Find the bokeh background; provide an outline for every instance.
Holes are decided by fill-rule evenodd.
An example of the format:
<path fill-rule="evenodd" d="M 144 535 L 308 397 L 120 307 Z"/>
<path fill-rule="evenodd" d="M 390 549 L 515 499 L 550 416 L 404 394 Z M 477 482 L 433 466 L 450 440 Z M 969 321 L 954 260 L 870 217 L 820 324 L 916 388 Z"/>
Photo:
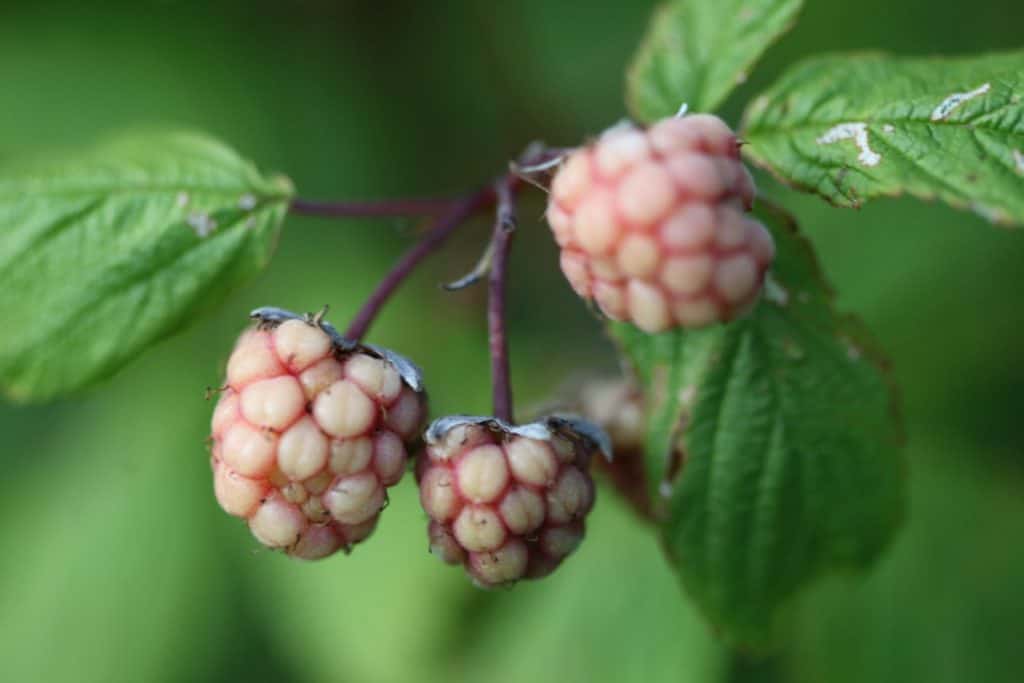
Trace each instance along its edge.
<path fill-rule="evenodd" d="M 904 398 L 911 483 L 910 522 L 868 577 L 833 577 L 819 582 L 792 607 L 782 650 L 766 658 L 729 650 L 718 641 L 677 585 L 651 533 L 610 490 L 603 489 L 583 548 L 554 577 L 508 591 L 482 592 L 427 554 L 423 516 L 409 478 L 398 488 L 374 538 L 351 555 L 307 565 L 259 549 L 241 523 L 221 513 L 214 502 L 204 441 L 211 406 L 204 401 L 250 308 L 266 303 L 307 311 L 331 303 L 333 320 L 343 322 L 416 230 L 410 222 L 289 219 L 271 269 L 217 313 L 155 348 L 113 379 L 79 397 L 43 407 L 0 406 L 0 675 L 8 681 L 551 681 L 1019 682 L 1024 665 L 1024 401 L 1024 307 L 1020 299 L 1024 232 L 995 228 L 970 215 L 909 200 L 881 200 L 860 211 L 841 211 L 775 188 L 800 217 L 847 309 L 862 314 L 891 355 Z M 0 156 L 48 145 L 79 145 L 116 129 L 145 123 L 201 128 L 227 140 L 266 169 L 285 171 L 307 197 L 364 198 L 459 191 L 491 175 L 532 138 L 570 145 L 623 117 L 622 72 L 648 20 L 652 2 L 453 1 L 355 2 L 47 2 L 4 0 L 0 5 Z M 958 53 L 1019 47 L 1024 10 L 1018 0 L 937 3 L 927 0 L 810 1 L 801 20 L 730 103 L 726 113 L 735 124 L 742 104 L 796 58 L 826 49 L 885 49 L 899 54 Z M 468 228 L 404 289 L 373 331 L 372 340 L 411 354 L 426 369 L 436 413 L 487 410 L 489 389 L 481 292 L 441 294 L 436 283 L 461 275 L 474 262 L 488 226 L 481 222 Z M 543 401 L 569 377 L 617 366 L 609 343 L 557 273 L 555 251 L 542 224 L 539 192 L 524 202 L 510 295 L 514 382 L 522 406 Z"/>

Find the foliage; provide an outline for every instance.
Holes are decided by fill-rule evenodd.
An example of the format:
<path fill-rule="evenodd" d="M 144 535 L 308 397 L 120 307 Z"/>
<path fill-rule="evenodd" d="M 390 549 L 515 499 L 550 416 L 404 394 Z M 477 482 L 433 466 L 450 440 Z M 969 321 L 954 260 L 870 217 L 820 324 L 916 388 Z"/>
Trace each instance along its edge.
<path fill-rule="evenodd" d="M 0 317 L 7 320 L 33 320 L 33 324 L 12 326 L 0 351 L 0 380 L 10 396 L 22 400 L 48 399 L 78 389 L 113 372 L 134 356 L 184 325 L 197 311 L 210 309 L 269 262 L 291 190 L 284 178 L 265 178 L 230 149 L 206 137 L 188 134 L 132 135 L 112 140 L 78 156 L 7 164 L 0 169 L 0 221 L 9 226 L 0 236 L 0 272 L 6 288 L 0 300 Z"/>
<path fill-rule="evenodd" d="M 674 331 L 651 337 L 626 324 L 612 324 L 612 332 L 632 361 L 648 397 L 649 425 L 645 456 L 651 497 L 660 503 L 665 546 L 683 581 L 713 622 L 735 639 L 763 643 L 780 604 L 809 579 L 827 568 L 867 566 L 888 542 L 900 518 L 903 475 L 897 444 L 896 405 L 874 343 L 855 319 L 838 315 L 808 244 L 779 215 L 761 215 L 772 228 L 778 251 L 766 297 L 749 316 L 729 324 L 698 331 Z"/>
<path fill-rule="evenodd" d="M 860 324 L 831 311 L 831 298 L 808 245 L 776 220 L 774 232 L 779 251 L 763 300 L 747 318 L 722 327 L 649 336 L 621 323 L 608 325 L 639 377 L 650 405 L 645 459 L 651 498 L 665 500 L 661 530 L 684 584 L 715 624 L 731 639 L 757 643 L 768 639 L 780 605 L 811 578 L 828 568 L 868 566 L 886 545 L 900 520 L 902 471 L 896 451 L 897 409 L 878 354 Z M 749 108 L 743 134 L 745 154 L 800 188 L 815 191 L 836 204 L 857 206 L 868 197 L 905 191 L 971 208 L 994 220 L 1011 221 L 1021 217 L 1024 169 L 1020 88 L 1024 72 L 1024 52 L 957 60 L 911 59 L 841 55 L 810 60 L 794 68 Z M 647 122 L 671 114 L 682 101 L 702 110 L 718 107 L 758 55 L 787 27 L 800 4 L 781 0 L 752 3 L 722 3 L 676 0 L 660 9 L 630 71 L 629 97 L 633 110 Z"/>
<path fill-rule="evenodd" d="M 666 2 L 655 14 L 647 35 L 630 68 L 627 83 L 628 100 L 634 116 L 640 121 L 652 121 L 676 114 L 683 102 L 693 111 L 710 111 L 719 107 L 734 88 L 748 79 L 748 71 L 768 46 L 792 25 L 802 5 L 802 0 L 758 0 L 682 1 Z"/>
<path fill-rule="evenodd" d="M 835 55 L 813 58 L 793 67 L 777 84 L 750 105 L 743 134 L 749 156 L 785 180 L 841 206 L 857 206 L 874 197 L 908 193 L 925 199 L 938 198 L 958 208 L 969 208 L 996 223 L 1024 222 L 1024 125 L 1024 51 L 965 58 L 897 58 L 880 55 Z"/>
<path fill-rule="evenodd" d="M 195 507 L 209 496 L 168 494 L 206 485 L 204 457 L 162 469 L 199 445 L 205 408 L 150 397 L 157 385 L 180 397 L 212 377 L 229 333 L 210 320 L 69 407 L 5 408 L 3 423 L 16 447 L 4 464 L 15 469 L 28 451 L 42 463 L 8 477 L 3 538 L 14 549 L 3 568 L 5 633 L 16 671 L 90 672 L 102 681 L 128 663 L 136 679 L 176 679 L 207 660 L 229 671 L 230 649 L 169 658 L 165 649 L 269 637 L 283 643 L 273 665 L 317 676 L 372 675 L 379 657 L 389 657 L 385 675 L 398 679 L 427 666 L 479 673 L 518 622 L 479 612 L 480 600 L 416 563 L 416 585 L 438 585 L 426 598 L 405 586 L 346 613 L 338 572 L 370 584 L 395 557 L 385 549 L 341 570 L 226 562 L 223 545 Z M 714 330 L 647 337 L 619 325 L 612 330 L 654 401 L 646 458 L 652 496 L 668 490 L 658 531 L 693 600 L 730 641 L 766 642 L 778 608 L 828 568 L 867 566 L 895 533 L 905 473 L 894 443 L 893 397 L 871 341 L 859 324 L 836 312 L 807 242 L 776 220 L 780 259 L 765 300 L 745 320 Z M 971 220 L 926 207 L 869 206 L 858 231 L 828 232 L 824 225 L 852 221 L 787 195 L 779 200 L 800 206 L 803 226 L 843 277 L 842 301 L 866 310 L 898 354 L 900 375 L 914 399 L 911 450 L 919 474 L 904 540 L 870 577 L 850 591 L 832 582 L 811 592 L 798 629 L 785 631 L 786 672 L 803 681 L 868 666 L 879 681 L 896 671 L 999 681 L 1015 649 L 992 634 L 1012 632 L 1020 553 L 1003 554 L 1005 539 L 1019 536 L 1015 417 L 1020 317 L 1012 293 L 1019 248 L 1010 236 L 956 231 Z M 94 384 L 213 307 L 267 264 L 291 195 L 288 183 L 261 175 L 233 152 L 203 134 L 128 137 L 41 163 L 4 157 L 0 170 L 0 313 L 8 326 L 0 350 L 0 384 L 18 401 L 54 400 Z M 391 66 L 371 81 L 356 68 L 317 69 L 309 63 L 335 56 L 337 39 L 287 38 L 296 58 L 281 55 L 283 79 L 262 47 L 281 31 L 272 17 L 252 18 L 258 40 L 210 40 L 213 21 L 188 30 L 188 51 L 150 25 L 154 46 L 130 43 L 136 27 L 126 18 L 107 57 L 54 44 L 49 67 L 35 63 L 38 36 L 3 31 L 0 46 L 8 88 L 39 110 L 26 115 L 13 95 L 3 102 L 21 147 L 52 130 L 59 143 L 138 118 L 178 117 L 250 144 L 276 130 L 295 150 L 297 176 L 331 177 L 333 187 L 385 186 L 411 164 L 423 121 L 439 121 L 465 83 L 475 84 L 474 105 L 492 96 L 466 59 L 453 21 L 432 37 L 451 58 L 429 56 L 459 88 L 408 78 L 403 92 L 430 112 L 374 104 Z M 1007 224 L 1022 220 L 1021 52 L 952 59 L 846 55 L 811 58 L 792 67 L 746 108 L 744 153 L 788 183 L 844 207 L 899 193 L 938 198 Z M 666 654 L 683 644 L 704 676 L 718 676 L 718 646 L 707 642 L 654 563 L 652 548 L 618 507 L 605 508 L 609 545 L 554 583 L 495 598 L 516 620 L 603 655 L 653 646 L 660 673 L 694 670 Z M 673 114 L 684 101 L 694 110 L 718 109 L 749 74 L 756 59 L 793 21 L 801 3 L 674 0 L 661 9 L 629 73 L 630 109 L 642 121 Z M 304 305 L 325 298 L 355 307 L 355 282 L 381 260 L 375 240 L 312 233 L 274 263 L 272 284 Z M 558 134 L 596 127 L 612 107 L 598 98 L 553 108 L 550 99 L 564 86 L 533 55 L 560 55 L 560 64 L 579 64 L 564 49 L 569 10 L 540 2 L 553 38 L 528 55 L 515 51 L 509 72 L 536 75 L 529 88 L 515 87 L 525 112 L 545 111 Z M 350 640 L 365 635 L 353 613 L 420 599 L 414 619 L 423 623 L 455 605 L 479 620 L 478 650 L 453 663 L 446 638 L 463 632 L 445 619 L 436 632 L 411 627 L 401 638 L 421 648 L 406 662 L 382 645 L 359 650 Z M 585 343 L 560 345 L 568 329 L 587 329 L 571 312 L 555 337 L 565 297 L 536 297 L 531 347 L 544 361 L 522 371 L 530 391 L 540 393 L 557 362 L 598 353 Z M 937 23 L 918 11 L 912 24 L 895 15 L 881 27 L 876 4 L 855 9 L 872 20 L 843 34 L 871 39 L 868 30 L 905 31 L 927 46 L 971 47 L 970 36 L 933 37 Z M 422 349 L 429 370 L 464 369 L 477 333 L 456 316 L 446 343 Z M 575 629 L 570 620 L 599 621 L 588 580 L 599 594 L 637 590 L 616 629 Z M 428 339 L 436 330 L 433 292 L 420 292 L 406 309 L 408 330 L 384 326 L 384 336 Z M 80 609 L 66 669 L 37 645 L 69 609 Z M 441 151 L 479 167 L 482 145 L 456 145 L 424 140 L 432 174 Z M 793 43 L 808 47 L 855 11 L 829 8 Z M 147 596 L 154 556 L 172 579 L 149 614 L 136 609 Z M 938 475 L 942 458 L 970 468 L 1008 462 L 1008 476 Z M 435 381 L 437 396 L 473 394 L 460 377 Z M 302 285 L 313 263 L 343 284 Z M 174 100 L 149 82 L 155 73 L 191 96 Z M 587 40 L 628 33 L 607 16 Z M 104 649 L 107 622 L 116 623 L 115 637 L 143 647 Z M 956 653 L 959 677 L 935 663 L 933 652 Z M 132 70 L 132 96 L 103 90 Z M 24 96 L 67 72 L 57 95 Z M 536 294 L 553 281 L 539 269 L 523 291 Z M 309 603 L 325 595 L 334 609 L 308 619 Z M 166 425 L 157 432 L 124 441 L 138 423 Z M 174 597 L 182 594 L 220 616 L 214 622 Z M 306 89 L 292 76 L 306 67 L 321 80 Z M 293 159 L 270 142 L 253 156 Z M 118 24 L 114 15 L 103 14 L 85 36 Z M 517 648 L 537 651 L 529 634 L 515 633 Z M 543 668 L 516 660 L 507 665 L 540 676 Z M 95 539 L 85 534 L 113 518 L 119 522 Z M 243 308 L 264 289 L 245 290 L 235 302 Z M 417 517 L 398 539 L 420 539 Z M 394 157 L 362 151 L 394 142 Z M 253 615 L 238 607 L 274 596 Z M 597 93 L 608 78 L 580 76 Z M 234 49 L 229 67 L 204 69 Z M 163 61 L 190 75 L 178 84 Z M 66 38 L 65 23 L 38 21 Z M 41 490 L 57 500 L 38 513 Z M 311 142 L 306 128 L 333 130 Z M 13 17 L 9 27 L 34 26 L 28 19 Z M 68 596 L 52 592 L 72 576 Z M 264 611 L 282 617 L 267 630 Z M 59 530 L 39 543 L 39 528 Z M 230 89 L 242 72 L 247 89 Z M 342 624 L 346 639 L 329 637 Z"/>

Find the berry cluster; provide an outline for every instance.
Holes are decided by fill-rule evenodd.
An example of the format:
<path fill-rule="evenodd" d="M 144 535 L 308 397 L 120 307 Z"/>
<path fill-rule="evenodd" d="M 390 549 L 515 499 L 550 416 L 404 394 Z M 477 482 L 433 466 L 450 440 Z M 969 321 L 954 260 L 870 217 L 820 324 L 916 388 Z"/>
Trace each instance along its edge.
<path fill-rule="evenodd" d="M 426 452 L 418 464 L 421 502 L 430 519 L 429 532 L 431 551 L 448 564 L 462 564 L 477 585 L 488 587 L 548 575 L 577 547 L 584 535 L 584 518 L 594 503 L 594 485 L 588 471 L 592 453 L 601 446 L 568 421 L 555 418 L 515 428 L 492 418 L 452 417 L 436 421 L 428 431 Z"/>
<path fill-rule="evenodd" d="M 228 513 L 245 519 L 259 542 L 305 560 L 326 557 L 369 537 L 387 500 L 386 489 L 402 479 L 410 450 L 418 448 L 428 409 L 418 369 L 400 355 L 359 341 L 387 298 L 421 260 L 482 205 L 496 206 L 494 233 L 479 267 L 459 287 L 489 278 L 488 320 L 494 417 L 451 416 L 436 420 L 423 436 L 416 471 L 432 552 L 448 564 L 461 565 L 478 586 L 491 587 L 549 575 L 579 545 L 596 492 L 589 468 L 595 450 L 611 456 L 606 427 L 629 458 L 605 470 L 645 513 L 650 513 L 642 469 L 643 398 L 632 384 L 620 382 L 589 387 L 580 408 L 590 419 L 556 416 L 514 427 L 504 316 L 505 285 L 510 241 L 516 225 L 516 178 L 507 174 L 492 186 L 448 205 L 421 243 L 410 249 L 381 282 L 342 336 L 319 315 L 302 316 L 269 307 L 252 312 L 257 324 L 242 334 L 228 362 L 226 384 L 212 419 L 212 464 L 217 501 Z M 740 161 L 736 137 L 719 118 L 697 115 L 661 121 L 648 130 L 619 125 L 590 146 L 572 152 L 554 176 L 547 217 L 562 250 L 560 266 L 579 295 L 594 300 L 606 315 L 654 332 L 678 326 L 697 327 L 731 319 L 754 303 L 775 250 L 767 229 L 746 215 L 755 197 L 752 179 Z M 544 170 L 560 158 L 544 150 L 515 166 L 523 172 Z M 382 208 L 424 208 L 422 202 Z"/>
<path fill-rule="evenodd" d="M 227 381 L 212 419 L 212 463 L 216 498 L 225 512 L 246 519 L 257 541 L 301 559 L 318 559 L 348 548 L 372 534 L 386 499 L 386 488 L 397 484 L 406 469 L 407 453 L 419 443 L 427 408 L 418 370 L 409 361 L 385 349 L 348 341 L 318 316 L 301 316 L 278 309 L 264 308 L 252 312 L 257 323 L 242 334 L 227 364 Z M 422 504 L 429 517 L 430 549 L 448 563 L 463 564 L 478 586 L 493 586 L 550 574 L 583 538 L 583 519 L 594 503 L 594 486 L 588 471 L 593 451 L 611 452 L 605 433 L 582 419 L 557 416 L 516 428 L 498 419 L 457 417 L 436 419 L 427 432 L 417 471 Z"/>
<path fill-rule="evenodd" d="M 589 146 L 572 153 L 553 178 L 547 218 L 561 250 L 561 269 L 579 296 L 594 301 L 608 318 L 628 321 L 651 333 L 679 326 L 694 328 L 732 319 L 753 305 L 774 254 L 773 240 L 763 225 L 747 216 L 755 196 L 753 180 L 740 160 L 738 139 L 723 121 L 712 115 L 694 115 L 663 120 L 645 131 L 628 124 L 614 127 Z"/>
<path fill-rule="evenodd" d="M 212 418 L 212 460 L 216 498 L 226 512 L 246 519 L 253 534 L 263 544 L 303 559 L 323 558 L 362 540 L 372 532 L 386 500 L 385 488 L 397 484 L 406 469 L 407 449 L 416 443 L 426 415 L 426 399 L 408 362 L 380 349 L 346 343 L 330 326 L 315 318 L 304 318 L 269 308 L 253 312 L 258 324 L 242 333 L 228 362 L 226 386 Z"/>

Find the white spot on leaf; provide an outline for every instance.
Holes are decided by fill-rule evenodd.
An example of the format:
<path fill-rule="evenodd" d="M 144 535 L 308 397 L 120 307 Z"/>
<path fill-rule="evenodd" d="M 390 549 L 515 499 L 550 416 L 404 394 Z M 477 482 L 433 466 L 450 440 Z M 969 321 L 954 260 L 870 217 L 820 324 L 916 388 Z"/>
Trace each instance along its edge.
<path fill-rule="evenodd" d="M 843 335 L 840 339 L 846 348 L 847 356 L 849 360 L 855 362 L 861 359 L 863 352 L 861 348 L 856 345 L 853 341 Z"/>
<path fill-rule="evenodd" d="M 1016 170 L 1019 174 L 1024 175 L 1024 153 L 1017 149 L 1013 149 L 1012 152 Z"/>
<path fill-rule="evenodd" d="M 965 102 L 969 100 L 987 93 L 991 87 L 990 83 L 986 83 L 973 90 L 968 92 L 952 94 L 942 101 L 933 111 L 930 117 L 932 121 L 939 121 L 944 120 L 957 108 Z"/>
<path fill-rule="evenodd" d="M 251 194 L 245 194 L 240 197 L 238 204 L 240 209 L 247 211 L 254 209 L 258 203 L 256 197 Z"/>
<path fill-rule="evenodd" d="M 217 225 L 216 221 L 207 214 L 202 212 L 192 212 L 188 217 L 186 222 L 195 232 L 200 238 L 204 238 L 216 229 Z"/>
<path fill-rule="evenodd" d="M 176 197 L 176 205 L 180 208 L 184 208 L 189 202 L 189 197 L 188 193 L 183 191 L 178 193 Z"/>
<path fill-rule="evenodd" d="M 769 275 L 766 279 L 764 293 L 765 299 L 781 307 L 785 307 L 789 301 L 789 292 L 779 283 L 775 279 Z"/>
<path fill-rule="evenodd" d="M 989 206 L 985 204 L 975 202 L 970 205 L 972 210 L 987 220 L 993 223 L 1004 223 L 1009 221 L 1007 214 L 1001 209 Z"/>
<path fill-rule="evenodd" d="M 849 122 L 836 125 L 815 141 L 819 144 L 830 144 L 841 141 L 852 139 L 859 150 L 858 159 L 865 166 L 875 166 L 879 164 L 882 157 L 870 148 L 866 123 L 860 122 Z"/>
<path fill-rule="evenodd" d="M 883 131 L 888 134 L 894 132 L 895 130 L 894 126 L 890 124 L 885 124 L 883 127 Z"/>
<path fill-rule="evenodd" d="M 751 111 L 759 113 L 763 112 L 768 106 L 768 99 L 766 95 L 759 95 L 751 104 Z"/>

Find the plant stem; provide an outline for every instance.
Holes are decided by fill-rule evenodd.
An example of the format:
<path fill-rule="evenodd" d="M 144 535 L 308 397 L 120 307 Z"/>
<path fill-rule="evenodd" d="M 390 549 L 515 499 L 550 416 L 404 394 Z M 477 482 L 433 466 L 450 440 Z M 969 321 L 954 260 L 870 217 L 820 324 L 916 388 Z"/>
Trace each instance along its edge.
<path fill-rule="evenodd" d="M 495 200 L 495 189 L 489 186 L 479 190 L 464 198 L 447 204 L 447 210 L 437 217 L 429 231 L 421 241 L 407 251 L 379 284 L 356 315 L 345 334 L 346 338 L 359 342 L 365 334 L 383 306 L 398 287 L 411 273 L 420 262 L 424 258 L 442 245 L 449 235 L 477 211 Z"/>
<path fill-rule="evenodd" d="M 341 218 L 348 217 L 379 217 L 428 215 L 438 215 L 450 210 L 460 200 L 439 198 L 419 198 L 355 202 L 339 201 L 317 201 L 297 198 L 292 201 L 290 208 L 291 212 L 300 215 Z"/>
<path fill-rule="evenodd" d="M 489 279 L 488 324 L 491 361 L 494 416 L 507 422 L 513 422 L 513 403 L 510 379 L 509 356 L 505 325 L 505 308 L 508 256 L 517 220 L 514 201 L 515 181 L 510 175 L 498 181 L 495 187 L 497 204 L 493 240 L 493 256 Z"/>
<path fill-rule="evenodd" d="M 293 199 L 290 205 L 290 211 L 296 215 L 316 216 L 334 218 L 426 216 L 437 217 L 454 210 L 457 205 L 465 201 L 464 197 L 426 197 L 424 198 L 408 198 L 362 201 L 323 201 L 300 198 Z M 532 165 L 543 164 L 559 159 L 571 150 L 571 148 L 547 148 L 542 146 L 537 149 L 532 149 L 527 155 L 514 165 L 516 168 L 528 170 Z M 522 181 L 517 177 L 514 181 L 513 188 L 517 187 Z"/>
<path fill-rule="evenodd" d="M 399 286 L 425 257 L 442 245 L 449 235 L 472 215 L 485 206 L 497 203 L 497 215 L 493 241 L 495 257 L 490 279 L 490 300 L 489 321 L 496 416 L 511 421 L 512 401 L 509 381 L 507 344 L 504 326 L 504 296 L 508 247 L 516 224 L 515 195 L 525 180 L 514 169 L 554 159 L 564 154 L 563 150 L 541 147 L 528 152 L 509 172 L 501 176 L 496 182 L 461 198 L 449 199 L 406 199 L 363 202 L 318 202 L 301 199 L 292 200 L 291 210 L 299 214 L 338 217 L 428 215 L 436 217 L 429 231 L 420 242 L 406 252 L 379 284 L 353 319 L 345 335 L 351 341 L 360 341 L 384 305 Z"/>

